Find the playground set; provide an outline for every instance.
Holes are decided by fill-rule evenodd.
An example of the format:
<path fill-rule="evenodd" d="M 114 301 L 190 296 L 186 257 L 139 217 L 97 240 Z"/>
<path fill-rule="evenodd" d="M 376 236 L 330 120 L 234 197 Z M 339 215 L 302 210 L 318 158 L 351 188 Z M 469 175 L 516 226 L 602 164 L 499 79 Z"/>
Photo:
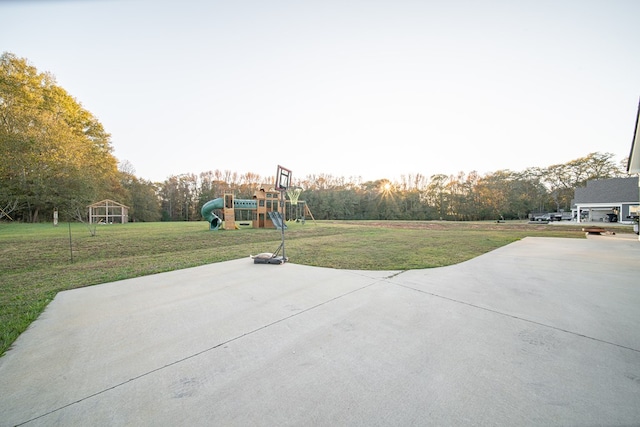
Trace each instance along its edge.
<path fill-rule="evenodd" d="M 222 229 L 229 230 L 235 230 L 243 228 L 270 228 L 277 229 L 286 228 L 286 219 L 294 219 L 305 223 L 307 214 L 314 219 L 305 201 L 298 201 L 302 188 L 289 188 L 287 181 L 287 186 L 283 186 L 284 182 L 271 187 L 265 185 L 255 192 L 252 199 L 237 199 L 233 192 L 225 192 L 223 196 L 209 201 L 201 207 L 201 215 L 210 223 L 209 230 L 216 230 Z M 217 210 L 222 212 L 222 219 L 214 212 Z M 281 170 L 286 171 L 286 169 L 279 166 L 278 173 L 282 173 Z M 284 193 L 288 196 L 290 200 L 285 200 Z M 291 211 L 288 216 L 287 210 Z"/>

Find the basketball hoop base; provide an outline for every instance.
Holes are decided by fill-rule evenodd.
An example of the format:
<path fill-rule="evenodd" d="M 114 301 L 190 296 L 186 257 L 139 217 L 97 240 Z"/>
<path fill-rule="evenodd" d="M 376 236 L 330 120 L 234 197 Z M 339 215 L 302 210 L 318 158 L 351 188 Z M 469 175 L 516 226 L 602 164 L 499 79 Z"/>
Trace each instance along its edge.
<path fill-rule="evenodd" d="M 254 258 L 254 264 L 275 264 L 277 265 L 285 263 L 287 261 L 281 256 L 276 256 L 278 257 L 264 258 Z"/>

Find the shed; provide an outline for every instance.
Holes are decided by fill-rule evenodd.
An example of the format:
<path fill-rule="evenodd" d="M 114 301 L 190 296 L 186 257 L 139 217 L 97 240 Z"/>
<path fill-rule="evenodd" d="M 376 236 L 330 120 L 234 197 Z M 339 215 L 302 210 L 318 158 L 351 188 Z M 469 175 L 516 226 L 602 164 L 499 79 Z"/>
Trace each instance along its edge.
<path fill-rule="evenodd" d="M 617 178 L 594 180 L 588 181 L 585 187 L 579 187 L 575 189 L 574 199 L 572 203 L 572 209 L 573 217 L 579 222 L 587 221 L 592 222 L 605 222 L 608 218 L 608 214 L 616 214 L 619 222 L 628 223 L 633 223 L 627 218 L 630 214 L 630 208 L 637 206 L 640 202 L 640 198 L 638 190 L 638 177 Z"/>
<path fill-rule="evenodd" d="M 90 224 L 99 224 L 97 223 L 110 224 L 117 223 L 124 224 L 128 222 L 128 211 L 129 207 L 109 199 L 106 199 L 87 206 L 89 213 L 88 218 Z"/>

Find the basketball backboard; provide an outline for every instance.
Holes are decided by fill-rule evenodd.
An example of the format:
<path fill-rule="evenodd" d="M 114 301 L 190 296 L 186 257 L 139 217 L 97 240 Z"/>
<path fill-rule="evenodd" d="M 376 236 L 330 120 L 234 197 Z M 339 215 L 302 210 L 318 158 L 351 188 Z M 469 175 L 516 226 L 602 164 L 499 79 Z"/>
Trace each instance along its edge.
<path fill-rule="evenodd" d="M 278 164 L 276 178 L 275 189 L 281 191 L 286 191 L 289 186 L 291 181 L 291 170 L 290 170 L 279 165 Z"/>

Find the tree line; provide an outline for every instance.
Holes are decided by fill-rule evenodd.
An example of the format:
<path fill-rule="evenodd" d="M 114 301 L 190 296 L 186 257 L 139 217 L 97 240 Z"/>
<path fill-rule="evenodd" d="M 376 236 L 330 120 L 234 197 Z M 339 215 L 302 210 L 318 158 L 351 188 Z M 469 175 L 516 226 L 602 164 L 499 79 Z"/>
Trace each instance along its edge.
<path fill-rule="evenodd" d="M 50 221 L 55 209 L 63 220 L 84 220 L 88 204 L 108 198 L 129 206 L 129 221 L 201 221 L 200 207 L 208 201 L 230 191 L 238 198 L 251 198 L 257 189 L 274 182 L 274 177 L 264 177 L 250 172 L 242 173 L 218 169 L 199 173 L 171 176 L 163 182 L 153 182 L 137 177 L 133 165 L 126 161 L 118 162 L 113 153 L 110 136 L 99 121 L 76 100 L 58 85 L 51 74 L 40 72 L 26 60 L 6 52 L 0 58 L 0 219 L 29 222 Z M 530 213 L 569 210 L 575 187 L 585 186 L 587 180 L 627 176 L 623 164 L 615 164 L 613 154 L 596 152 L 566 163 L 517 172 L 506 170 L 480 175 L 476 172 L 461 172 L 456 175 L 433 174 L 428 177 L 420 174 L 402 176 L 398 182 L 385 179 L 364 182 L 325 174 L 294 178 L 293 184 L 304 189 L 300 199 L 306 201 L 316 219 L 411 220 L 447 219 L 452 220 L 525 219 Z"/>
<path fill-rule="evenodd" d="M 588 180 L 627 176 L 623 162 L 616 165 L 613 154 L 596 152 L 569 162 L 542 168 L 533 167 L 520 172 L 503 170 L 483 175 L 473 172 L 454 175 L 437 174 L 427 177 L 420 174 L 402 176 L 398 182 L 385 179 L 369 181 L 354 181 L 328 174 L 310 175 L 298 179 L 294 176 L 293 184 L 304 189 L 299 198 L 307 203 L 315 219 L 332 220 L 470 220 L 527 219 L 531 213 L 570 211 L 575 188 L 585 186 Z M 215 170 L 198 174 L 174 175 L 158 186 L 164 220 L 200 220 L 199 208 L 207 201 L 221 196 L 226 192 L 233 192 L 236 198 L 251 198 L 261 184 L 272 185 L 274 177 L 263 179 L 257 174 Z"/>

